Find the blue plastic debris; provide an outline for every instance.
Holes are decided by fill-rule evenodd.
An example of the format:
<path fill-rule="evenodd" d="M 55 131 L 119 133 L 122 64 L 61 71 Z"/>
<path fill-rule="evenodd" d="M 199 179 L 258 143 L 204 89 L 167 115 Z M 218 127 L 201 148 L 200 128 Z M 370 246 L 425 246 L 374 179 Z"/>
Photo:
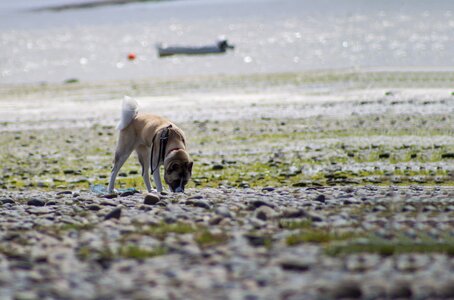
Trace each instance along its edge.
<path fill-rule="evenodd" d="M 91 185 L 90 188 L 91 192 L 95 193 L 100 195 L 109 194 L 109 193 L 106 186 L 101 184 L 96 184 L 98 185 Z M 122 189 L 115 189 L 116 193 L 122 194 L 127 193 L 136 194 L 134 193 L 139 193 L 140 191 L 134 188 L 126 188 Z"/>

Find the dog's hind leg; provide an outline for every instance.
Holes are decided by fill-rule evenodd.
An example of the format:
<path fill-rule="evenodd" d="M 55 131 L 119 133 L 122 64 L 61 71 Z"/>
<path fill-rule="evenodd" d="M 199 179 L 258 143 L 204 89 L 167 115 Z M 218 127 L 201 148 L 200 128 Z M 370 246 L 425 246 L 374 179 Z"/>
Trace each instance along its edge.
<path fill-rule="evenodd" d="M 162 191 L 162 185 L 160 176 L 159 167 L 157 168 L 156 169 L 153 174 L 153 178 L 157 188 L 158 193 L 161 193 Z"/>
<path fill-rule="evenodd" d="M 148 192 L 151 192 L 151 187 L 149 174 L 150 160 L 151 151 L 150 148 L 145 146 L 146 145 L 142 145 L 138 147 L 137 146 L 136 150 L 138 157 L 140 163 L 142 167 L 142 176 L 146 187 Z"/>
<path fill-rule="evenodd" d="M 115 180 L 118 173 L 121 168 L 128 158 L 132 152 L 134 148 L 134 138 L 122 131 L 120 134 L 119 140 L 117 146 L 115 153 L 114 166 L 111 173 L 110 181 L 108 187 L 108 193 L 112 193 L 114 189 Z"/>

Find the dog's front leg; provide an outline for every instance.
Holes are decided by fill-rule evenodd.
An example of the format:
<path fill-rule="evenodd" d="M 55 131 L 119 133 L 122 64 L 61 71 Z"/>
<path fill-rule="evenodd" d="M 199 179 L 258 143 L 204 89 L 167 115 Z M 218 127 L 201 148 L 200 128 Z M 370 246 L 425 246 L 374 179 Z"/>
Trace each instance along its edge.
<path fill-rule="evenodd" d="M 162 192 L 162 185 L 160 176 L 159 167 L 155 169 L 153 174 L 153 178 L 157 188 L 157 192 L 160 193 Z"/>

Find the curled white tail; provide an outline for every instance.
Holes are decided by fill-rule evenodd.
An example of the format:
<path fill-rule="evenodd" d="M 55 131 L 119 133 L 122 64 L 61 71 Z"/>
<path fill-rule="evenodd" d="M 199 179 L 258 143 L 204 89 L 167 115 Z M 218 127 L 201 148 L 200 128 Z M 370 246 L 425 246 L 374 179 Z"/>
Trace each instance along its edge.
<path fill-rule="evenodd" d="M 122 130 L 126 128 L 132 121 L 136 116 L 138 112 L 138 104 L 136 100 L 130 97 L 126 96 L 125 95 L 122 105 L 121 118 L 119 123 L 117 126 L 117 130 Z"/>

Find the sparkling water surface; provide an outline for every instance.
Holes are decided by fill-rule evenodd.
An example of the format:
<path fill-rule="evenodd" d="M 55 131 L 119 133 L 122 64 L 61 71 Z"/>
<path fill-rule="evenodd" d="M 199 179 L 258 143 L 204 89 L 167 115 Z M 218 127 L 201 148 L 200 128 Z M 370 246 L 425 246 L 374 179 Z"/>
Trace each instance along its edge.
<path fill-rule="evenodd" d="M 140 3 L 56 12 L 35 10 L 50 5 L 74 2 L 67 0 L 63 1 L 49 0 L 31 1 L 18 0 L 0 2 L 0 84 L 11 84 L 41 82 L 62 82 L 72 77 L 82 81 L 102 80 L 187 77 L 220 74 L 241 74 L 291 72 L 328 69 L 391 69 L 454 70 L 454 21 L 453 14 L 454 2 L 445 0 L 427 1 L 417 0 L 397 1 L 323 0 L 319 1 L 299 0 L 193 0 Z M 213 44 L 219 35 L 225 35 L 237 48 L 223 55 L 158 57 L 155 45 L 160 42 L 181 45 L 200 45 Z M 131 51 L 138 56 L 134 61 L 128 61 L 127 56 Z"/>

